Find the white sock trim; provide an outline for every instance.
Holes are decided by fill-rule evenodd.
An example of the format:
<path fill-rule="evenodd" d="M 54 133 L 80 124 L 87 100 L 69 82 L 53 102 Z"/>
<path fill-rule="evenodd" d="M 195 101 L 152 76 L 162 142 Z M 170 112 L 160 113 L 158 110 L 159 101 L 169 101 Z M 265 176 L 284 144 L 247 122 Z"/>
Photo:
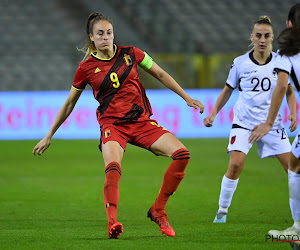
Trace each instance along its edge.
<path fill-rule="evenodd" d="M 219 205 L 218 213 L 226 213 L 227 215 L 228 211 L 228 206 L 227 208 L 220 206 Z"/>

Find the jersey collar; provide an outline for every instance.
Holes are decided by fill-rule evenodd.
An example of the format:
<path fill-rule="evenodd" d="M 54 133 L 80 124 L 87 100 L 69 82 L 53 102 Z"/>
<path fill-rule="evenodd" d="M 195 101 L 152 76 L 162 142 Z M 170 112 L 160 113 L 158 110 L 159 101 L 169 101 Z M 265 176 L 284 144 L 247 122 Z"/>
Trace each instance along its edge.
<path fill-rule="evenodd" d="M 114 52 L 112 57 L 107 59 L 105 58 L 101 58 L 97 56 L 96 55 L 97 52 L 95 51 L 91 53 L 91 56 L 98 60 L 102 61 L 106 61 L 107 62 L 112 60 L 115 56 L 117 54 L 118 48 L 115 43 L 114 45 L 113 43 L 114 48 Z"/>
<path fill-rule="evenodd" d="M 268 64 L 272 59 L 272 53 L 271 51 L 270 55 L 266 61 L 265 64 L 259 64 L 258 61 L 256 61 L 253 55 L 254 51 L 253 49 L 249 54 L 249 56 L 251 60 L 252 61 L 256 64 L 261 66 L 264 65 Z"/>

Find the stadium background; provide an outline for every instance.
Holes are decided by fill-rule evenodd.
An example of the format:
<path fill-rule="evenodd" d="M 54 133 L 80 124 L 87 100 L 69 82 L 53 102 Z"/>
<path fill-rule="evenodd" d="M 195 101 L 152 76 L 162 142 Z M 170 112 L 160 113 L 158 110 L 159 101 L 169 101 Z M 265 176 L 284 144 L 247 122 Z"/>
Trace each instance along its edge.
<path fill-rule="evenodd" d="M 1 61 L 0 77 L 1 81 L 0 91 L 69 90 L 76 68 L 84 55 L 75 48 L 81 48 L 85 41 L 85 25 L 87 17 L 92 12 L 99 11 L 110 17 L 114 21 L 115 37 L 115 43 L 122 45 L 133 45 L 146 51 L 185 88 L 222 88 L 234 57 L 247 51 L 250 40 L 251 25 L 257 20 L 260 15 L 267 15 L 271 17 L 276 37 L 285 26 L 286 16 L 291 5 L 298 1 L 286 0 L 259 0 L 247 1 L 233 0 L 217 1 L 190 0 L 183 2 L 179 0 L 146 0 L 142 1 L 130 0 L 93 1 L 85 0 L 53 0 L 49 1 L 29 0 L 0 0 L 1 37 L 0 41 Z M 162 88 L 160 84 L 145 76 L 142 71 L 142 81 L 147 89 Z M 277 47 L 276 40 L 274 46 L 275 51 Z"/>
<path fill-rule="evenodd" d="M 255 146 L 249 153 L 232 203 L 227 225 L 216 225 L 211 222 L 215 216 L 222 177 L 227 168 L 228 162 L 226 151 L 233 103 L 238 93 L 234 90 L 234 96 L 217 118 L 215 128 L 204 128 L 202 120 L 212 107 L 225 82 L 233 58 L 248 50 L 251 25 L 261 15 L 269 15 L 273 21 L 275 36 L 283 29 L 288 9 L 298 1 L 284 0 L 209 0 L 161 0 L 111 0 L 107 1 L 75 0 L 0 0 L 0 58 L 1 62 L 0 73 L 0 249 L 216 249 L 291 249 L 287 243 L 274 243 L 265 237 L 269 229 L 283 229 L 293 225 L 289 208 L 287 176 L 282 169 L 279 162 L 273 159 L 258 159 Z M 122 166 L 122 178 L 120 184 L 119 218 L 126 230 L 118 241 L 107 241 L 106 216 L 103 206 L 102 189 L 104 178 L 104 166 L 102 156 L 97 149 L 99 132 L 94 115 L 97 104 L 88 89 L 84 92 L 69 121 L 59 129 L 58 138 L 68 135 L 80 135 L 91 125 L 90 133 L 83 137 L 97 140 L 52 140 L 52 145 L 42 157 L 33 157 L 31 153 L 39 138 L 43 137 L 67 95 L 76 69 L 83 56 L 77 49 L 83 46 L 85 38 L 85 22 L 88 15 L 95 11 L 100 11 L 114 20 L 116 43 L 122 45 L 134 45 L 146 51 L 195 98 L 199 98 L 206 106 L 206 112 L 201 116 L 186 107 L 184 102 L 142 71 L 140 73 L 159 123 L 178 135 L 180 126 L 197 137 L 211 137 L 221 133 L 221 138 L 185 138 L 181 139 L 191 153 L 191 159 L 184 180 L 168 204 L 167 209 L 171 224 L 176 231 L 176 238 L 162 237 L 157 226 L 146 218 L 146 213 L 158 194 L 166 167 L 171 163 L 169 158 L 155 157 L 147 151 L 128 144 Z M 287 128 L 288 127 L 286 104 L 281 111 Z M 278 46 L 274 40 L 274 51 Z"/>
<path fill-rule="evenodd" d="M 227 137 L 230 129 L 233 105 L 238 95 L 238 90 L 234 91 L 232 98 L 217 118 L 214 128 L 203 128 L 203 117 L 209 114 L 226 80 L 233 58 L 249 50 L 251 26 L 261 15 L 271 16 L 276 37 L 285 26 L 286 14 L 289 8 L 295 1 L 266 0 L 242 1 L 206 1 L 190 0 L 183 3 L 179 0 L 165 1 L 147 0 L 143 1 L 127 0 L 99 1 L 77 0 L 72 1 L 64 0 L 41 1 L 35 0 L 24 1 L 20 0 L 11 1 L 0 0 L 1 37 L 0 42 L 1 59 L 0 76 L 0 139 L 33 139 L 42 138 L 48 130 L 58 110 L 67 96 L 76 70 L 84 54 L 76 49 L 82 48 L 86 40 L 85 25 L 88 14 L 97 11 L 101 12 L 113 19 L 115 32 L 115 42 L 120 45 L 133 45 L 142 49 L 152 56 L 154 60 L 176 79 L 184 89 L 189 89 L 193 98 L 201 100 L 207 108 L 201 117 L 190 110 L 180 98 L 169 91 L 156 91 L 165 87 L 142 70 L 140 72 L 141 81 L 145 87 L 154 110 L 154 118 L 162 125 L 181 138 L 208 137 Z M 68 119 L 69 125 L 55 135 L 55 138 L 95 139 L 99 137 L 99 130 L 95 124 L 95 111 L 97 104 L 91 95 L 91 90 L 88 85 L 85 95 L 86 99 L 81 98 L 75 109 L 77 114 L 75 123 Z M 284 124 L 288 126 L 287 113 L 287 104 L 279 111 L 284 117 Z M 275 39 L 274 50 L 278 47 Z"/>

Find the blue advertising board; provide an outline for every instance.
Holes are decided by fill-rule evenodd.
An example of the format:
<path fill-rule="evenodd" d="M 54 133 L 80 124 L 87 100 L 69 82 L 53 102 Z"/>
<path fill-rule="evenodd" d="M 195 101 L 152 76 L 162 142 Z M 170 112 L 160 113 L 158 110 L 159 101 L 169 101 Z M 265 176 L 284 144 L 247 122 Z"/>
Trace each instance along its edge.
<path fill-rule="evenodd" d="M 215 119 L 213 127 L 208 128 L 204 126 L 203 120 L 211 111 L 222 89 L 195 89 L 186 91 L 192 98 L 200 100 L 205 106 L 205 112 L 201 115 L 199 111 L 187 106 L 184 100 L 170 90 L 148 90 L 146 92 L 151 104 L 153 112 L 152 118 L 157 120 L 158 124 L 162 126 L 180 138 L 228 137 L 231 127 L 233 116 L 233 107 L 238 97 L 238 91 L 235 90 L 228 102 L 219 113 Z M 43 91 L 41 92 L 0 92 L 0 140 L 42 139 L 45 136 L 54 120 L 60 108 L 67 98 L 69 91 Z M 69 117 L 56 133 L 54 138 L 67 139 L 99 139 L 100 131 L 98 123 L 96 119 L 96 111 L 98 104 L 90 90 L 85 90 L 82 94 L 73 111 Z M 289 122 L 288 118 L 289 110 L 285 99 L 280 111 L 286 130 L 288 131 Z M 288 135 L 292 136 L 296 135 L 295 132 Z"/>

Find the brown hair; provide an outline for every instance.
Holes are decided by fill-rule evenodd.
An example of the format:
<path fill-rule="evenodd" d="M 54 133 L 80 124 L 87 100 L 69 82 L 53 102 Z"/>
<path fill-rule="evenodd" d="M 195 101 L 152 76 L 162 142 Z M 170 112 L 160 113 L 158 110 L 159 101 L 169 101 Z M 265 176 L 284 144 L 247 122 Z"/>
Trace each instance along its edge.
<path fill-rule="evenodd" d="M 300 52 L 300 3 L 298 3 L 291 7 L 291 8 L 288 15 L 288 21 L 291 21 L 293 27 L 284 29 L 279 35 L 278 40 L 280 50 L 279 53 L 281 55 L 291 56 L 295 55 Z"/>
<path fill-rule="evenodd" d="M 85 53 L 85 55 L 82 61 L 86 60 L 90 55 L 92 52 L 96 51 L 96 48 L 93 41 L 92 42 L 89 36 L 89 35 L 93 33 L 93 28 L 95 23 L 102 20 L 108 21 L 109 23 L 113 25 L 112 21 L 107 17 L 101 14 L 101 13 L 96 12 L 91 14 L 90 14 L 87 20 L 86 27 L 87 40 L 86 43 L 83 48 L 79 49 L 81 51 Z"/>
<path fill-rule="evenodd" d="M 253 30 L 255 25 L 258 24 L 266 24 L 271 26 L 272 28 L 273 30 L 273 28 L 270 17 L 266 16 L 260 16 L 259 20 L 255 21 L 252 26 L 252 32 Z"/>

